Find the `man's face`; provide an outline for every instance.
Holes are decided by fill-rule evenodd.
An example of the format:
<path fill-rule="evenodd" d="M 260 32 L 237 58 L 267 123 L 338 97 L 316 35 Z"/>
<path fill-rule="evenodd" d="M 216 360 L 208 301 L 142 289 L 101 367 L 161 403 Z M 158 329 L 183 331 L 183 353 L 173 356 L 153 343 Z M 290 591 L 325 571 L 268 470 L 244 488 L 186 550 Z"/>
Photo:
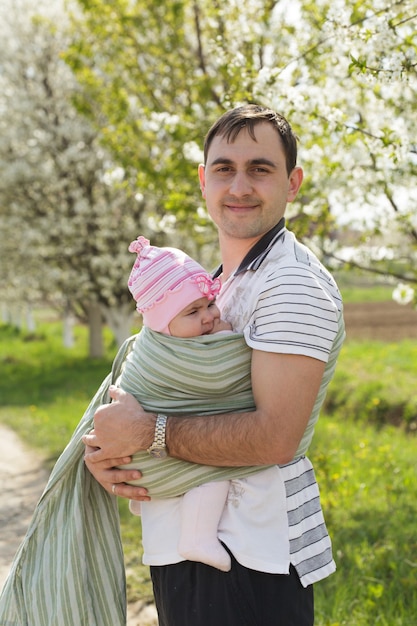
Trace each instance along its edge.
<path fill-rule="evenodd" d="M 211 217 L 219 229 L 220 237 L 236 239 L 258 239 L 275 225 L 284 214 L 287 202 L 294 200 L 302 181 L 302 169 L 297 167 L 288 175 L 286 169 L 285 153 L 277 131 L 267 122 L 262 122 L 255 127 L 256 142 L 251 138 L 246 128 L 242 129 L 233 143 L 228 143 L 225 137 L 215 136 L 209 148 L 206 165 L 199 168 L 200 185 Z"/>

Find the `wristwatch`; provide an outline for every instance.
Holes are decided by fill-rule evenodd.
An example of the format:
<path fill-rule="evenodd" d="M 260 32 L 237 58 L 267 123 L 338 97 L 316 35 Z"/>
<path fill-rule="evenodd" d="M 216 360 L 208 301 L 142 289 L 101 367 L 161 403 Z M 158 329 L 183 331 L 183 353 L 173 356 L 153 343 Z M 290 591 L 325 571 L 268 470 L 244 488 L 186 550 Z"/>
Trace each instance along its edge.
<path fill-rule="evenodd" d="M 166 437 L 166 429 L 167 419 L 168 419 L 166 415 L 158 414 L 156 419 L 154 440 L 151 446 L 147 450 L 151 457 L 158 458 L 164 458 L 167 456 Z"/>

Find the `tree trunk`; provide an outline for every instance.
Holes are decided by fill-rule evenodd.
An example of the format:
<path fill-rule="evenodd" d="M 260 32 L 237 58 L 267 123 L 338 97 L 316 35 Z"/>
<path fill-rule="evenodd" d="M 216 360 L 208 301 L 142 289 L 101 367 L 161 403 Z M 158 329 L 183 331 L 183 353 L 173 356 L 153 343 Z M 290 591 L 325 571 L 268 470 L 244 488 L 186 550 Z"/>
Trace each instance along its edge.
<path fill-rule="evenodd" d="M 26 327 L 28 332 L 31 333 L 35 333 L 36 329 L 36 324 L 35 319 L 33 314 L 33 310 L 31 305 L 27 305 L 26 312 Z"/>
<path fill-rule="evenodd" d="M 132 326 L 132 304 L 128 303 L 115 308 L 107 308 L 102 311 L 107 323 L 114 335 L 118 347 L 120 347 L 125 340 L 132 334 L 131 328 Z"/>
<path fill-rule="evenodd" d="M 89 343 L 89 356 L 92 358 L 102 358 L 104 355 L 104 347 L 103 332 L 102 317 L 100 307 L 97 302 L 90 302 L 88 306 Z"/>
<path fill-rule="evenodd" d="M 9 308 L 3 302 L 1 310 L 2 312 L 2 322 L 5 324 L 10 324 L 11 322 L 11 317 Z"/>
<path fill-rule="evenodd" d="M 63 343 L 65 348 L 72 348 L 74 345 L 74 334 L 73 330 L 74 326 L 74 317 L 70 310 L 65 310 L 63 317 Z"/>
<path fill-rule="evenodd" d="M 10 325 L 20 330 L 22 330 L 23 326 L 22 319 L 22 307 L 19 305 L 14 304 L 9 307 Z"/>

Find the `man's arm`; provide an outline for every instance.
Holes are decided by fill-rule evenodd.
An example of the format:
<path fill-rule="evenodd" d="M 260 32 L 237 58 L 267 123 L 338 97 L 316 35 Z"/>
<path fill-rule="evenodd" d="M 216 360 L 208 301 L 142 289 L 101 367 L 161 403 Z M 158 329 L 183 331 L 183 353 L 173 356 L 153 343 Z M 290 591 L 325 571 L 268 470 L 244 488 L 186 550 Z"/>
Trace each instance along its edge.
<path fill-rule="evenodd" d="M 305 430 L 319 390 L 325 366 L 324 362 L 305 356 L 270 353 L 254 350 L 252 358 L 252 385 L 256 408 L 254 412 L 196 418 L 169 419 L 168 424 L 167 444 L 170 455 L 182 459 L 210 465 L 226 466 L 284 464 L 292 460 Z"/>
<path fill-rule="evenodd" d="M 256 408 L 255 412 L 197 417 L 169 418 L 167 432 L 167 444 L 170 456 L 199 463 L 222 466 L 283 464 L 292 460 L 306 427 L 318 393 L 325 366 L 324 362 L 305 356 L 270 353 L 254 350 L 252 358 L 252 385 Z M 95 434 L 84 438 L 85 443 L 101 449 L 85 457 L 87 465 L 100 483 L 107 488 L 112 484 L 132 479 L 119 474 L 120 470 L 111 470 L 108 459 L 116 459 L 148 448 L 154 439 L 155 415 L 144 412 L 133 396 L 118 390 L 110 392 L 115 402 L 99 409 L 95 418 Z M 144 492 L 138 493 L 139 488 L 126 485 L 118 485 L 116 494 L 134 499 L 141 499 Z M 105 486 L 101 469 L 107 472 Z"/>

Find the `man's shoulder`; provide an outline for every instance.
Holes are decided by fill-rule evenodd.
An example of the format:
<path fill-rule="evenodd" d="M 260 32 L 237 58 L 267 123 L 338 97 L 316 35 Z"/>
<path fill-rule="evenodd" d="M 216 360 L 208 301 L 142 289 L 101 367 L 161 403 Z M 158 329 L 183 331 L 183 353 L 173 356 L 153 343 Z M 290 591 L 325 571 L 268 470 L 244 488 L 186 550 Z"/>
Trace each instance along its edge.
<path fill-rule="evenodd" d="M 275 244 L 268 255 L 258 269 L 258 287 L 264 285 L 271 289 L 275 285 L 282 288 L 286 283 L 297 289 L 297 286 L 303 290 L 315 289 L 319 288 L 323 290 L 335 300 L 341 300 L 340 292 L 333 276 L 327 269 L 313 251 L 304 244 L 297 240 L 293 233 L 287 231 L 282 239 Z"/>

